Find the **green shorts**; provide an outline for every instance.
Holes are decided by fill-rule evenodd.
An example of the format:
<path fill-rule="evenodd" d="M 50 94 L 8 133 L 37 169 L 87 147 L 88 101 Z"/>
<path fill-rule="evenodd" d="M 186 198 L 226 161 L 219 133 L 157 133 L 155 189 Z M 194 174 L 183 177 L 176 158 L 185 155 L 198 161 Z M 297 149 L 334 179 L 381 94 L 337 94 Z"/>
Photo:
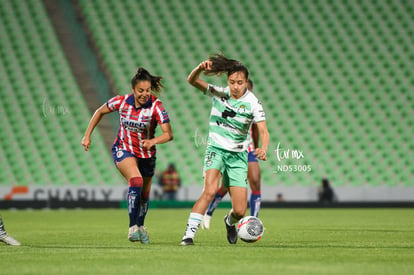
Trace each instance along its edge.
<path fill-rule="evenodd" d="M 208 146 L 206 149 L 203 170 L 205 172 L 210 169 L 215 169 L 219 170 L 222 174 L 223 180 L 224 187 L 235 186 L 243 187 L 247 188 L 248 156 L 247 151 L 241 152 L 234 152 L 211 146 Z"/>

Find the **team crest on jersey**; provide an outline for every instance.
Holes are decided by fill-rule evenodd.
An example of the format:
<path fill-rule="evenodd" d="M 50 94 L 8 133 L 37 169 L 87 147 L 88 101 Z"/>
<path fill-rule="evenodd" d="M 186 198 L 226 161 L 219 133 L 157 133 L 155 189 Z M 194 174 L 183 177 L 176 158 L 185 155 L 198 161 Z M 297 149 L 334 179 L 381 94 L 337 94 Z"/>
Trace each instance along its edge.
<path fill-rule="evenodd" d="M 124 155 L 123 151 L 117 151 L 116 155 L 118 159 L 119 158 L 120 158 Z"/>
<path fill-rule="evenodd" d="M 241 105 L 238 109 L 238 113 L 243 113 L 241 114 L 245 113 L 246 109 L 244 105 Z"/>

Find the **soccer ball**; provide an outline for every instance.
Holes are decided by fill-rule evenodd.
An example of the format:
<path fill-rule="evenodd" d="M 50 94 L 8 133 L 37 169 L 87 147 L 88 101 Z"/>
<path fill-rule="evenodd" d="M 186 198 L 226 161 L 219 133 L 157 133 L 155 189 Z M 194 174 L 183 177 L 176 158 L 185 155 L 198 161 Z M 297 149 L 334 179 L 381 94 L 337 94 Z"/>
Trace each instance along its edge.
<path fill-rule="evenodd" d="M 264 227 L 262 221 L 258 218 L 254 216 L 246 216 L 239 221 L 237 227 L 238 232 L 238 236 L 242 241 L 249 242 L 255 242 L 259 240 L 263 235 L 264 231 Z"/>

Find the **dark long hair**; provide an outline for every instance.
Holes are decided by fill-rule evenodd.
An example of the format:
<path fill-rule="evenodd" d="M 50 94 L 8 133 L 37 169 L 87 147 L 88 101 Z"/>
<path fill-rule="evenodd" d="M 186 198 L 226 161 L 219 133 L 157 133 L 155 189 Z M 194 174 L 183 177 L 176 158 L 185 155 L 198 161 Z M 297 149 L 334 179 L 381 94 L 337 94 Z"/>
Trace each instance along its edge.
<path fill-rule="evenodd" d="M 247 68 L 239 61 L 232 59 L 230 59 L 221 54 L 213 54 L 207 59 L 212 62 L 211 70 L 207 71 L 204 72 L 205 75 L 220 75 L 226 72 L 227 76 L 227 77 L 236 72 L 242 72 L 246 75 L 245 76 L 247 80 L 249 77 L 249 73 Z"/>
<path fill-rule="evenodd" d="M 161 83 L 162 77 L 160 76 L 154 76 L 150 74 L 147 70 L 141 67 L 139 67 L 136 74 L 134 76 L 131 80 L 131 85 L 133 89 L 135 88 L 136 84 L 140 81 L 150 81 L 151 85 L 151 90 L 154 92 L 159 93 L 164 86 Z"/>

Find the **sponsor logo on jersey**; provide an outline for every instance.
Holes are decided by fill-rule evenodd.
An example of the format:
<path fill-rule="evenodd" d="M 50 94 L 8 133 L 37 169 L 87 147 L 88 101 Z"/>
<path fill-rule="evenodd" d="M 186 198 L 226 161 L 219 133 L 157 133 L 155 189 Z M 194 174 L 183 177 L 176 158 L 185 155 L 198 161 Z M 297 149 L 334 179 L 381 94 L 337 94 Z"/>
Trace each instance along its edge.
<path fill-rule="evenodd" d="M 123 118 L 121 118 L 121 123 L 124 125 L 125 129 L 136 132 L 141 131 L 141 129 L 146 127 L 146 123 L 142 122 L 134 121 Z"/>
<path fill-rule="evenodd" d="M 216 122 L 218 126 L 219 126 L 225 127 L 233 129 L 237 129 L 236 127 L 232 125 L 222 121 L 218 121 L 218 119 Z"/>

